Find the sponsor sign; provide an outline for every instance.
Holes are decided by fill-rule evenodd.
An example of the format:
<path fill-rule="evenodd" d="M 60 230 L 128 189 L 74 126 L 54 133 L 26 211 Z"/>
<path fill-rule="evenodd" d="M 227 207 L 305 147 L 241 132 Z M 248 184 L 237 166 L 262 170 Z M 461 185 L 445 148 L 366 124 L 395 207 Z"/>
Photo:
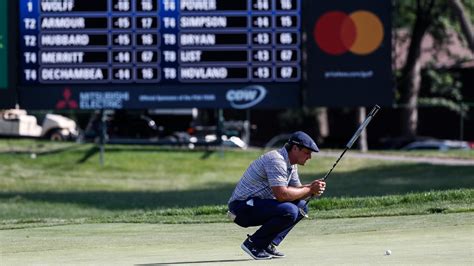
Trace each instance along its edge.
<path fill-rule="evenodd" d="M 155 89 L 151 87 L 138 87 L 132 90 L 119 88 L 121 87 L 111 88 L 91 87 L 78 89 L 73 86 L 57 87 L 48 87 L 48 94 L 41 94 L 34 98 L 28 97 L 23 97 L 23 104 L 33 109 L 40 109 L 46 106 L 54 106 L 55 109 L 80 109 L 84 110 L 95 109 L 132 109 L 147 108 L 152 109 L 157 107 L 162 108 L 186 108 L 190 107 L 205 108 L 209 108 L 209 106 L 221 108 L 244 109 L 252 108 L 261 109 L 284 108 L 290 106 L 300 106 L 299 98 L 294 94 L 295 90 L 291 87 L 274 88 L 270 89 L 262 85 L 253 85 L 239 84 L 231 86 L 227 89 L 217 88 L 209 88 L 208 86 L 198 85 L 192 87 L 167 87 L 159 89 Z M 24 93 L 35 93 L 34 88 L 24 89 Z"/>
<path fill-rule="evenodd" d="M 264 100 L 267 93 L 267 90 L 262 86 L 256 85 L 252 85 L 241 89 L 233 90 L 228 90 L 226 94 L 226 99 L 234 109 L 245 109 L 250 108 L 255 106 L 263 100 Z"/>
<path fill-rule="evenodd" d="M 308 83 L 305 104 L 312 106 L 330 106 L 334 107 L 380 105 L 391 105 L 393 101 L 393 89 L 391 65 L 391 0 L 371 0 L 357 1 L 333 0 L 331 1 L 305 1 L 305 9 L 312 10 L 306 19 L 308 59 L 307 69 Z"/>

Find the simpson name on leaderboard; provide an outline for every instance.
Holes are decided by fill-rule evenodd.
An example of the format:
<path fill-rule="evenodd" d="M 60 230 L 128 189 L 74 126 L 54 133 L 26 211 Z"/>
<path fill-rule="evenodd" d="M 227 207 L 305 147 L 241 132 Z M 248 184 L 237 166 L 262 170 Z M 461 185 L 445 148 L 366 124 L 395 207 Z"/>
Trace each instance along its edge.
<path fill-rule="evenodd" d="M 193 16 L 191 17 L 181 17 L 180 20 L 180 27 L 183 28 L 223 28 L 227 27 L 227 18 L 223 16 Z"/>

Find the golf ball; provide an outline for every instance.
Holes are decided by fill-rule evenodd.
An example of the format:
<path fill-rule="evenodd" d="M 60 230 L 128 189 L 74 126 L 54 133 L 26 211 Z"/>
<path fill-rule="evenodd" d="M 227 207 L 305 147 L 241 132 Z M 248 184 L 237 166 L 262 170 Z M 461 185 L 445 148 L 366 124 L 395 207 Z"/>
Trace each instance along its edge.
<path fill-rule="evenodd" d="M 385 253 L 385 255 L 391 255 L 392 251 L 391 253 L 391 250 L 386 250 Z"/>

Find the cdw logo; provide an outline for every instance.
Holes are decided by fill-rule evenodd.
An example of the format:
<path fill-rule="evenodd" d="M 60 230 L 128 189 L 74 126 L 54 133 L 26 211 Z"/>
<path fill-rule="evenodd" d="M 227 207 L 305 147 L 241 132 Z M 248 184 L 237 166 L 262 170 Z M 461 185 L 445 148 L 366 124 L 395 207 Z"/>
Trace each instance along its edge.
<path fill-rule="evenodd" d="M 258 85 L 252 85 L 241 89 L 233 90 L 229 90 L 226 94 L 226 100 L 229 101 L 231 106 L 236 109 L 244 109 L 252 107 L 256 105 L 264 99 L 267 93 L 266 89 L 262 86 Z"/>

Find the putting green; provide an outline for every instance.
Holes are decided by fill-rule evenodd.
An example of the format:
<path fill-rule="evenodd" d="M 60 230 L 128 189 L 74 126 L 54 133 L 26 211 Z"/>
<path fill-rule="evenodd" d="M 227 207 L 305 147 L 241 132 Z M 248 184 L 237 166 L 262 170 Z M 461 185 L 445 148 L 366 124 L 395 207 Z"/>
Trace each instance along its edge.
<path fill-rule="evenodd" d="M 252 261 L 239 247 L 246 233 L 252 233 L 256 228 L 243 229 L 231 223 L 166 225 L 156 224 L 88 224 L 9 230 L 0 230 L 0 260 L 2 265 L 49 264 L 101 264 L 126 265 L 139 264 L 143 265 L 176 264 L 220 265 L 224 263 L 232 265 L 278 265 L 338 265 L 343 264 L 398 265 L 402 264 L 449 265 L 474 265 L 474 213 L 459 213 L 457 214 L 440 214 L 416 216 L 379 217 L 365 218 L 318 220 L 306 220 L 297 225 L 279 248 L 287 254 L 286 258 L 267 261 Z M 384 252 L 389 248 L 393 254 L 385 257 Z"/>

